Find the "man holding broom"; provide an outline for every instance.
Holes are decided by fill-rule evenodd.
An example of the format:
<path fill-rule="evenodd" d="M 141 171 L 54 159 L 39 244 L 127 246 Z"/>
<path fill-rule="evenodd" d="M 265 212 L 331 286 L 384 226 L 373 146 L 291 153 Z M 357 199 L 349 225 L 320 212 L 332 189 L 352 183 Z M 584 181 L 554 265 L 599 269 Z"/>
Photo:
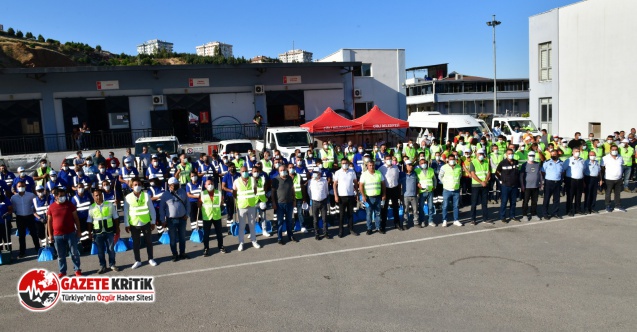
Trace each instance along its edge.
<path fill-rule="evenodd" d="M 51 204 L 47 212 L 48 221 L 47 226 L 49 241 L 54 243 L 58 254 L 59 278 L 65 277 L 67 270 L 66 259 L 68 250 L 71 250 L 71 258 L 74 266 L 75 276 L 82 276 L 80 265 L 80 256 L 77 245 L 81 232 L 80 224 L 75 205 L 72 204 L 67 198 L 65 191 L 58 188 L 53 188 L 53 194 L 55 198 L 55 203 Z"/>

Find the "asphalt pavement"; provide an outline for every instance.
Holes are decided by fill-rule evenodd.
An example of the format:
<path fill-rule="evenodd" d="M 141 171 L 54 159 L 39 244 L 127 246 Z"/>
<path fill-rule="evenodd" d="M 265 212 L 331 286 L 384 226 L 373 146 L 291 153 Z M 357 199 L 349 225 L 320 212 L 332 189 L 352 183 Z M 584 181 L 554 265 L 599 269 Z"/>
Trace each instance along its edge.
<path fill-rule="evenodd" d="M 20 306 L 16 293 L 17 280 L 26 270 L 37 267 L 57 271 L 57 261 L 38 263 L 35 255 L 11 265 L 0 266 L 0 320 L 5 331 L 40 330 L 59 331 L 85 327 L 121 330 L 294 331 L 445 331 L 581 330 L 634 331 L 637 324 L 637 207 L 637 195 L 622 193 L 623 203 L 630 210 L 537 221 L 456 226 L 415 228 L 404 231 L 394 230 L 390 221 L 387 234 L 364 235 L 364 221 L 355 226 L 362 235 L 316 241 L 312 233 L 300 234 L 300 242 L 278 245 L 275 237 L 258 237 L 261 249 L 252 248 L 247 239 L 244 252 L 237 252 L 237 237 L 226 236 L 224 240 L 229 252 L 223 255 L 213 248 L 211 257 L 202 257 L 202 244 L 187 242 L 187 250 L 193 259 L 171 263 L 169 246 L 156 244 L 154 249 L 158 267 L 145 264 L 137 270 L 130 270 L 133 259 L 132 251 L 117 254 L 117 264 L 124 269 L 120 273 L 110 272 L 106 276 L 155 276 L 156 302 L 151 304 L 79 304 L 59 303 L 46 313 L 30 313 Z M 82 256 L 82 268 L 85 274 L 95 274 L 99 266 L 96 256 Z M 469 207 L 461 211 L 461 219 L 467 223 Z M 491 215 L 495 220 L 497 205 L 490 205 Z M 338 231 L 332 226 L 332 236 Z"/>

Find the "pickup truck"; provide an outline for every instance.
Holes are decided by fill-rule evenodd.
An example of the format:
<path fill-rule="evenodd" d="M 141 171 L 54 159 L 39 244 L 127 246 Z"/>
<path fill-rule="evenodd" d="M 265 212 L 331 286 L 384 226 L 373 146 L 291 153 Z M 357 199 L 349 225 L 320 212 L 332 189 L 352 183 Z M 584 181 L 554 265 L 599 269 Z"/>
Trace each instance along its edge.
<path fill-rule="evenodd" d="M 296 149 L 300 149 L 304 155 L 306 149 L 314 148 L 313 142 L 307 129 L 303 128 L 290 126 L 291 127 L 268 127 L 265 131 L 264 136 L 264 140 L 256 140 L 256 150 L 261 154 L 266 151 L 272 152 L 274 150 L 279 150 L 282 156 L 289 160 L 290 155 L 293 154 Z"/>
<path fill-rule="evenodd" d="M 208 155 L 212 154 L 212 150 L 215 150 L 221 155 L 229 153 L 233 151 L 239 152 L 242 158 L 247 156 L 247 150 L 253 150 L 254 148 L 252 141 L 247 139 L 237 139 L 235 140 L 225 140 L 210 144 L 208 147 Z"/>

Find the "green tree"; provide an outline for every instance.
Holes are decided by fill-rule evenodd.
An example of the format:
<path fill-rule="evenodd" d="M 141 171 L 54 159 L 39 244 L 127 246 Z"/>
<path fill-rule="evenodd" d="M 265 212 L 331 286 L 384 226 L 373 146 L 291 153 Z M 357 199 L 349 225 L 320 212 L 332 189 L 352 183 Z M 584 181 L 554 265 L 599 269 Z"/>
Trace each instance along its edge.
<path fill-rule="evenodd" d="M 22 31 L 21 30 L 17 30 L 16 34 L 14 35 L 18 38 L 23 38 L 24 36 Z"/>
<path fill-rule="evenodd" d="M 95 49 L 97 52 L 101 52 L 102 50 L 102 49 L 101 45 L 96 45 Z"/>
<path fill-rule="evenodd" d="M 44 38 L 40 33 L 37 38 L 38 42 L 45 42 L 45 39 Z"/>
<path fill-rule="evenodd" d="M 13 37 L 14 35 L 15 37 L 15 31 L 14 29 L 10 27 L 9 29 L 8 27 L 7 33 L 8 35 Z"/>
<path fill-rule="evenodd" d="M 29 39 L 33 39 L 34 37 L 32 33 L 30 32 L 26 32 L 25 37 L 25 38 Z"/>

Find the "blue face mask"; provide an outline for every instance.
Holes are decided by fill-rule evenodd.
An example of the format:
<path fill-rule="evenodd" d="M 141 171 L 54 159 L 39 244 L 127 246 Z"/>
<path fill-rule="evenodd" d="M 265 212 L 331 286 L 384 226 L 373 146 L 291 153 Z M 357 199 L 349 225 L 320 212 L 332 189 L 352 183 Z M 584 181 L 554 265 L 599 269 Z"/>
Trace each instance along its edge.
<path fill-rule="evenodd" d="M 241 174 L 243 178 L 248 178 L 249 176 L 249 172 L 245 171 L 247 172 L 242 172 L 242 174 Z"/>
<path fill-rule="evenodd" d="M 287 176 L 288 175 L 288 171 L 284 171 L 280 172 L 282 176 Z"/>

